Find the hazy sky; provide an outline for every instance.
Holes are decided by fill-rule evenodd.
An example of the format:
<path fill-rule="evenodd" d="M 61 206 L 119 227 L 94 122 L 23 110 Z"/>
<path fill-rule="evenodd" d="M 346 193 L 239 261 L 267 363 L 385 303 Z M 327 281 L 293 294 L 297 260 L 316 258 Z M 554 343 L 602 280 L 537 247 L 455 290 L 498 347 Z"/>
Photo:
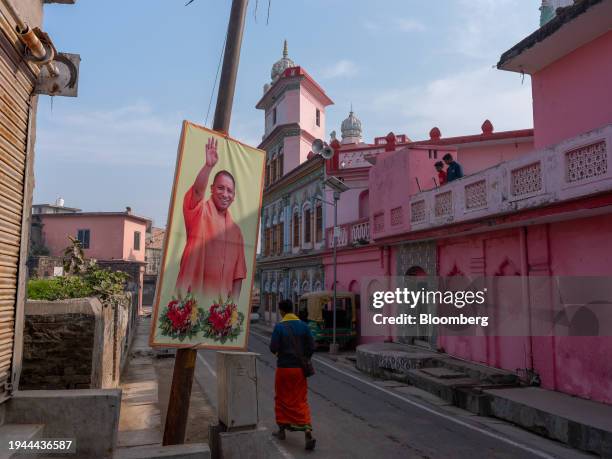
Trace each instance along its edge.
<path fill-rule="evenodd" d="M 404 133 L 414 140 L 427 138 L 430 128 L 437 125 L 444 136 L 479 133 L 483 119 L 490 118 L 496 130 L 532 128 L 530 78 L 494 69 L 500 55 L 539 26 L 539 0 L 438 0 L 434 2 L 402 0 L 272 0 L 268 25 L 266 21 L 268 0 L 250 0 L 230 132 L 233 137 L 257 146 L 263 132 L 263 113 L 254 107 L 270 77 L 271 65 L 282 56 L 282 39 L 288 39 L 290 58 L 306 69 L 336 103 L 328 108 L 326 133 L 337 130 L 352 104 L 363 125 L 365 142 L 389 132 Z M 229 14 L 231 1 L 197 0 L 185 7 L 186 0 L 80 0 L 74 5 L 46 5 L 44 27 L 60 51 L 79 53 L 82 57 L 78 99 L 41 96 L 39 104 L 35 170 L 35 202 L 52 202 L 61 195 L 66 205 L 89 211 L 120 211 L 130 205 L 135 213 L 152 218 L 157 226 L 165 224 L 182 118 L 204 124 Z M 214 101 L 207 124 L 212 124 Z"/>

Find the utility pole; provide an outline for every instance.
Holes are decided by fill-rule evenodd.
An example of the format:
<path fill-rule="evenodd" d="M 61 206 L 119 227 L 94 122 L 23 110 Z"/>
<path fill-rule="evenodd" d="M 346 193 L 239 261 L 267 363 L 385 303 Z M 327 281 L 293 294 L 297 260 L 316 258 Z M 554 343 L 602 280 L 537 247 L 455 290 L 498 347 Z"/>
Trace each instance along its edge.
<path fill-rule="evenodd" d="M 226 134 L 229 132 L 229 128 L 242 41 L 248 0 L 233 0 L 228 27 L 224 57 L 213 125 L 213 130 Z M 178 349 L 176 356 L 169 402 L 164 432 L 163 445 L 183 444 L 185 439 L 191 391 L 193 382 L 197 353 L 197 349 Z"/>

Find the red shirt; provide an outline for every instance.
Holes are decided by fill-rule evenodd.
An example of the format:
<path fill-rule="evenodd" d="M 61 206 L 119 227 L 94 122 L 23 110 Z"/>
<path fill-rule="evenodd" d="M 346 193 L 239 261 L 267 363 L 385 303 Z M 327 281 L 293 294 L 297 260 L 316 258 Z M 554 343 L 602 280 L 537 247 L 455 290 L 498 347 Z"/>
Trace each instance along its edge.
<path fill-rule="evenodd" d="M 229 210 L 222 214 L 216 208 L 211 199 L 207 201 L 196 199 L 192 186 L 184 196 L 183 209 L 187 238 L 180 265 L 180 270 L 177 281 L 177 288 L 184 292 L 190 287 L 194 293 L 210 294 L 217 298 L 220 294 L 224 299 L 231 293 L 234 280 L 245 279 L 247 272 L 244 253 L 244 244 L 241 231 L 232 218 Z"/>
<path fill-rule="evenodd" d="M 439 172 L 438 170 L 439 185 L 441 186 L 447 183 L 447 175 L 446 171 L 442 170 L 440 170 Z"/>

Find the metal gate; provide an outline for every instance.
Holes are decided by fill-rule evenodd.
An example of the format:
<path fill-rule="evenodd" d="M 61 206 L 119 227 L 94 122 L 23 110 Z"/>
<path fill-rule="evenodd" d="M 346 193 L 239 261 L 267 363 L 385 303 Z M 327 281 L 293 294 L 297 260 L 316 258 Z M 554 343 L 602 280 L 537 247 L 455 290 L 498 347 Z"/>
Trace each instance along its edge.
<path fill-rule="evenodd" d="M 29 165 L 27 160 L 32 98 L 36 77 L 34 69 L 24 60 L 23 46 L 15 33 L 13 19 L 5 9 L 4 5 L 0 2 L 0 402 L 10 395 L 11 376 L 15 331 L 15 326 L 20 264 L 27 254 L 27 241 L 22 244 L 22 239 L 28 234 L 24 224 L 29 219 L 23 213 Z"/>

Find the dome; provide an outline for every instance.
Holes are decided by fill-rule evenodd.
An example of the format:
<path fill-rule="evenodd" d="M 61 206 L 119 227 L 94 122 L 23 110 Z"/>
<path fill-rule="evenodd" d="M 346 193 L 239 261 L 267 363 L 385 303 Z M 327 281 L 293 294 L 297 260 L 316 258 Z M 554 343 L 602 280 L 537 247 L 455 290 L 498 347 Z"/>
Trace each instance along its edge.
<path fill-rule="evenodd" d="M 272 81 L 276 80 L 287 68 L 295 67 L 295 63 L 288 57 L 288 51 L 287 42 L 285 39 L 284 43 L 283 56 L 280 60 L 273 64 L 271 72 L 271 77 Z"/>
<path fill-rule="evenodd" d="M 354 114 L 351 107 L 350 115 L 341 123 L 341 131 L 342 139 L 343 143 L 358 143 L 361 141 L 362 131 L 362 126 L 361 122 Z"/>

